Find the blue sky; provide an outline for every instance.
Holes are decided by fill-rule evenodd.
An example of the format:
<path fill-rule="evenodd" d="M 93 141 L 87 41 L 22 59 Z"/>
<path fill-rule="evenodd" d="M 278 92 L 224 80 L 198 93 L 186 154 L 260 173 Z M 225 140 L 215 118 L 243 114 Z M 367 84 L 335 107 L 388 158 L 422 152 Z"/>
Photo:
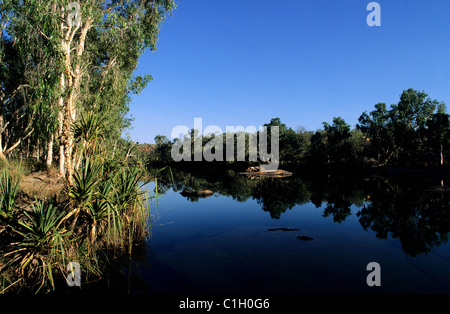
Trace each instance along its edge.
<path fill-rule="evenodd" d="M 381 7 L 381 27 L 369 27 L 365 21 L 369 13 L 366 9 L 369 0 L 177 0 L 178 7 L 162 26 L 157 51 L 145 53 L 140 59 L 136 73 L 150 73 L 154 79 L 140 95 L 134 97 L 130 105 L 130 114 L 134 119 L 132 128 L 126 131 L 133 140 L 142 143 L 154 143 L 154 137 L 159 134 L 169 136 L 176 125 L 184 125 L 192 128 L 196 117 L 203 118 L 203 126 L 216 125 L 225 130 L 226 126 L 260 126 L 276 117 L 295 130 L 302 126 L 309 130 L 320 129 L 324 121 L 332 122 L 333 117 L 340 116 L 353 127 L 363 111 L 371 111 L 377 102 L 397 103 L 403 90 L 411 88 L 426 92 L 432 99 L 444 101 L 450 108 L 450 0 L 391 0 L 377 1 Z"/>

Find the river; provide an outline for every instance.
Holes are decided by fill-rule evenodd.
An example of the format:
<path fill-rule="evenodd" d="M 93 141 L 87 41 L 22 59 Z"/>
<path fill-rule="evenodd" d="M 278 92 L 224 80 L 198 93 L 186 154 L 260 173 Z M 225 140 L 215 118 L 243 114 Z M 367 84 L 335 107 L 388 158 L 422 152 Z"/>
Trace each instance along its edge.
<path fill-rule="evenodd" d="M 158 180 L 158 198 L 151 201 L 151 230 L 145 253 L 135 272 L 140 275 L 131 288 L 131 293 L 166 294 L 258 294 L 349 293 L 450 293 L 450 248 L 448 241 L 450 226 L 450 194 L 433 191 L 429 188 L 442 184 L 441 178 L 416 177 L 344 176 L 327 175 L 302 177 L 251 179 L 230 171 L 219 173 L 193 173 L 173 170 L 171 176 L 166 169 Z M 194 190 L 209 189 L 215 193 L 206 198 L 185 197 L 179 193 L 185 188 Z M 151 194 L 155 194 L 155 181 L 146 186 Z M 379 268 L 367 267 L 374 261 Z"/>

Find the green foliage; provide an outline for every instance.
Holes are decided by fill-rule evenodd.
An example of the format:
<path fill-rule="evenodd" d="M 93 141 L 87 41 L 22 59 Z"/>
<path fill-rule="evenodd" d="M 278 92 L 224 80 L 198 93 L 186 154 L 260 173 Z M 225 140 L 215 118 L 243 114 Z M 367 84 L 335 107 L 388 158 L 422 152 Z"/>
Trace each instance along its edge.
<path fill-rule="evenodd" d="M 144 174 L 142 170 L 136 167 L 128 168 L 128 167 L 120 169 L 113 179 L 116 184 L 116 188 L 115 189 L 117 194 L 116 199 L 117 204 L 126 207 L 134 204 L 135 200 L 139 200 L 139 197 L 145 193 L 141 189 L 142 185 L 148 184 L 144 177 Z"/>
<path fill-rule="evenodd" d="M 268 140 L 268 144 L 270 140 L 271 127 L 276 126 L 279 128 L 279 137 L 280 159 L 281 163 L 288 164 L 298 164 L 304 161 L 307 152 L 307 148 L 309 144 L 310 138 L 310 134 L 305 130 L 301 129 L 296 133 L 292 128 L 288 127 L 283 123 L 281 123 L 281 119 L 277 117 L 271 119 L 270 123 L 263 125 L 267 127 Z"/>
<path fill-rule="evenodd" d="M 51 202 L 36 200 L 36 204 L 33 204 L 31 214 L 25 211 L 24 215 L 29 219 L 25 222 L 20 221 L 19 224 L 24 227 L 26 234 L 25 240 L 28 241 L 37 243 L 39 245 L 43 245 L 50 242 L 52 235 L 52 231 L 56 228 L 60 221 L 63 216 L 63 213 L 57 214 L 57 210 Z"/>
<path fill-rule="evenodd" d="M 156 147 L 150 152 L 148 157 L 151 162 L 154 163 L 170 163 L 172 159 L 171 157 L 171 153 L 172 145 L 173 145 L 167 137 L 162 135 L 157 135 L 155 138 Z"/>
<path fill-rule="evenodd" d="M 15 179 L 10 175 L 8 169 L 5 169 L 0 180 L 0 221 L 4 224 L 8 224 L 15 221 L 18 216 L 17 204 L 16 204 L 19 191 L 19 178 Z"/>
<path fill-rule="evenodd" d="M 375 158 L 382 164 L 410 166 L 415 166 L 430 162 L 430 155 L 432 152 L 441 151 L 440 146 L 445 135 L 446 122 L 445 121 L 445 105 L 429 98 L 427 94 L 409 88 L 402 93 L 399 103 L 391 105 L 389 111 L 384 103 L 377 104 L 374 111 L 368 113 L 366 112 L 361 115 L 357 127 L 364 135 L 370 143 L 367 151 L 367 155 Z"/>
<path fill-rule="evenodd" d="M 101 178 L 102 166 L 101 164 L 89 158 L 87 158 L 83 163 L 81 169 L 74 174 L 74 184 L 68 186 L 68 190 L 67 195 L 75 201 L 77 207 L 81 207 L 82 208 L 88 204 L 98 192 L 97 193 L 97 189 L 101 182 Z"/>
<path fill-rule="evenodd" d="M 73 127 L 74 131 L 75 142 L 79 144 L 81 147 L 80 149 L 85 156 L 89 157 L 93 155 L 98 147 L 98 141 L 104 138 L 102 134 L 104 128 L 104 124 L 101 118 L 98 117 L 98 115 L 91 112 L 83 112 L 79 120 L 75 122 Z"/>
<path fill-rule="evenodd" d="M 369 114 L 365 112 L 358 119 L 359 123 L 356 128 L 361 131 L 370 143 L 369 151 L 367 153 L 370 155 L 374 154 L 375 158 L 383 164 L 387 163 L 394 153 L 394 149 L 395 145 L 394 140 L 393 131 L 390 127 L 390 121 L 389 114 L 384 103 L 375 104 L 375 110 Z"/>
<path fill-rule="evenodd" d="M 331 125 L 325 122 L 324 123 L 325 134 L 327 138 L 327 145 L 326 147 L 328 155 L 328 159 L 331 164 L 341 164 L 348 163 L 352 157 L 351 152 L 350 142 L 349 140 L 351 136 L 350 130 L 350 126 L 340 117 L 335 117 L 333 120 L 333 124 Z"/>
<path fill-rule="evenodd" d="M 361 132 L 357 130 L 351 130 L 350 126 L 340 117 L 335 117 L 331 125 L 324 121 L 324 130 L 319 130 L 314 133 L 301 128 L 297 131 L 295 131 L 281 122 L 280 118 L 274 118 L 268 123 L 263 125 L 267 128 L 267 133 L 263 134 L 258 133 L 258 136 L 267 136 L 270 144 L 271 132 L 271 128 L 275 126 L 279 127 L 279 153 L 280 165 L 286 167 L 296 167 L 303 164 L 318 165 L 346 165 L 359 162 L 358 159 L 362 158 L 362 150 L 365 143 Z M 162 135 L 158 135 L 155 139 L 156 144 L 149 156 L 149 164 L 169 164 L 173 163 L 171 152 L 174 142 L 170 142 L 168 138 Z M 237 139 L 240 134 L 229 134 L 223 133 L 223 145 L 222 149 L 219 153 L 223 154 L 227 149 L 227 138 L 232 137 L 234 141 L 234 161 L 238 161 L 237 154 Z M 191 136 L 182 140 L 191 142 L 191 160 L 194 160 L 194 139 L 199 137 L 199 130 L 191 130 Z M 245 143 L 245 160 L 249 162 L 249 138 L 252 134 L 244 133 Z M 202 148 L 211 140 L 206 137 L 202 137 Z"/>
<path fill-rule="evenodd" d="M 53 160 L 52 153 L 63 152 L 59 157 L 61 174 L 74 173 L 66 177 L 70 183 L 64 191 L 65 203 L 51 203 L 37 200 L 31 212 L 18 210 L 17 201 L 20 183 L 5 172 L 0 181 L 0 226 L 1 278 L 12 277 L 9 287 L 19 283 L 34 291 L 35 283 L 40 287 L 54 288 L 54 272 L 64 273 L 64 269 L 56 269 L 55 265 L 63 267 L 68 259 L 79 261 L 85 273 L 99 274 L 101 253 L 107 254 L 109 249 L 130 252 L 134 241 L 145 238 L 147 213 L 144 209 L 145 195 L 141 187 L 146 180 L 141 169 L 142 161 L 134 142 L 120 138 L 124 129 L 130 126 L 131 120 L 127 115 L 132 95 L 140 93 L 153 78 L 148 74 L 134 76 L 138 60 L 146 49 L 155 50 L 161 24 L 175 8 L 174 0 L 80 2 L 81 23 L 76 28 L 67 23 L 67 0 L 57 0 L 48 2 L 35 0 L 25 1 L 5 0 L 0 2 L 0 160 L 3 169 L 14 148 L 17 157 L 27 156 L 37 148 L 40 159 L 46 152 L 49 162 Z"/>
<path fill-rule="evenodd" d="M 33 287 L 38 284 L 37 292 L 44 286 L 49 285 L 54 288 L 54 272 L 61 267 L 61 260 L 64 261 L 65 254 L 64 243 L 64 238 L 70 234 L 63 229 L 58 229 L 57 227 L 61 220 L 63 214 L 58 212 L 52 203 L 37 200 L 35 205 L 33 204 L 31 213 L 24 212 L 25 217 L 24 221 L 19 221 L 20 228 L 17 232 L 22 238 L 18 241 L 14 242 L 9 245 L 4 252 L 4 258 L 8 266 L 21 277 L 22 282 L 26 287 L 29 283 Z"/>
<path fill-rule="evenodd" d="M 87 276 L 101 276 L 101 265 L 108 265 L 108 255 L 131 254 L 134 245 L 143 241 L 147 233 L 149 215 L 146 206 L 146 194 L 142 186 L 148 182 L 142 169 L 135 165 L 114 167 L 105 172 L 101 162 L 87 157 L 82 163 L 79 170 L 75 172 L 73 185 L 68 186 L 66 192 L 69 202 L 60 204 L 37 199 L 30 212 L 24 211 L 22 216 L 18 217 L 14 201 L 18 184 L 6 174 L 2 184 L 2 196 L 6 194 L 12 199 L 9 211 L 3 208 L 7 220 L 2 220 L 0 231 L 0 275 L 10 279 L 10 288 L 18 285 L 23 288 L 36 292 L 42 291 L 47 292 L 56 288 L 55 276 L 61 279 L 65 272 L 65 266 L 70 261 L 76 261 L 80 263 L 83 273 Z M 8 231 L 4 232 L 6 226 Z"/>
<path fill-rule="evenodd" d="M 427 127 L 424 135 L 425 135 L 427 141 L 428 153 L 435 155 L 439 155 L 439 163 L 441 166 L 444 165 L 446 152 L 450 146 L 450 115 L 446 113 L 437 111 L 427 122 L 426 125 Z"/>
<path fill-rule="evenodd" d="M 27 1 L 25 6 L 21 1 L 5 0 L 0 3 L 0 108 L 0 158 L 10 157 L 12 150 L 25 140 L 32 145 L 24 145 L 17 155 L 26 153 L 35 145 L 47 153 L 47 159 L 49 166 L 53 159 L 53 152 L 63 154 L 59 157 L 61 174 L 65 173 L 70 182 L 73 168 L 78 167 L 82 152 L 84 157 L 93 155 L 100 135 L 111 143 L 118 140 L 125 128 L 130 126 L 131 118 L 127 116 L 132 95 L 140 93 L 152 79 L 150 74 L 134 75 L 139 57 L 146 49 L 155 50 L 161 24 L 176 7 L 174 0 L 136 1 L 117 1 L 80 2 L 80 24 L 75 28 L 67 22 L 67 0 L 57 0 L 49 2 L 34 0 Z M 79 140 L 77 159 L 72 166 L 73 153 L 71 149 L 74 136 Z M 63 144 L 66 149 L 57 149 Z"/>
<path fill-rule="evenodd" d="M 313 132 L 302 129 L 295 131 L 281 122 L 280 118 L 274 118 L 268 123 L 264 124 L 267 129 L 268 141 L 270 141 L 271 128 L 275 126 L 279 127 L 279 142 L 280 166 L 293 167 L 304 165 L 325 166 L 350 166 L 372 164 L 401 166 L 444 165 L 450 148 L 450 117 L 446 112 L 445 104 L 429 98 L 427 94 L 409 88 L 401 94 L 399 104 L 392 104 L 389 110 L 384 103 L 377 103 L 373 111 L 364 113 L 359 117 L 357 127 L 353 129 L 340 117 L 334 117 L 332 123 L 323 122 L 324 129 Z M 170 164 L 174 162 L 171 157 L 171 150 L 174 143 L 162 135 L 158 135 L 155 139 L 156 144 L 149 156 L 149 164 Z M 194 139 L 199 136 L 199 130 L 191 130 L 190 137 L 183 139 L 191 142 L 191 160 L 194 160 Z M 249 143 L 248 139 L 250 135 L 246 133 L 246 158 L 248 162 Z M 222 153 L 226 152 L 226 140 L 229 135 L 224 133 Z M 206 145 L 210 139 L 203 136 L 202 147 Z M 236 147 L 236 134 L 231 134 L 234 138 Z M 235 148 L 235 162 L 237 157 Z"/>
<path fill-rule="evenodd" d="M 0 119 L 0 134 L 3 138 L 3 145 L 0 150 L 9 155 L 17 144 L 26 139 L 35 143 L 39 140 L 45 139 L 57 129 L 57 115 L 59 110 L 56 104 L 57 100 L 60 95 L 58 86 L 61 72 L 60 49 L 48 42 L 47 38 L 58 38 L 58 31 L 48 22 L 54 11 L 48 2 L 36 1 L 27 1 L 27 6 L 18 1 L 6 0 L 0 4 L 0 13 L 1 23 L 4 28 L 0 29 L 0 79 L 2 83 L 0 87 Z"/>
<path fill-rule="evenodd" d="M 318 129 L 311 138 L 311 142 L 308 151 L 308 157 L 307 162 L 312 165 L 325 165 L 329 163 L 329 160 L 326 148 L 327 143 L 326 142 L 326 136 L 324 131 Z"/>

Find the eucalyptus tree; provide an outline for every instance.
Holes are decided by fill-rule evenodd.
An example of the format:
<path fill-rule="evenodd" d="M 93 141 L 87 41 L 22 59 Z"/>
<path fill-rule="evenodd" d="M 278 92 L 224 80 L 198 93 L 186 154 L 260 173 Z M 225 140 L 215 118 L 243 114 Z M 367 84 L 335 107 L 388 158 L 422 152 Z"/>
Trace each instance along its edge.
<path fill-rule="evenodd" d="M 27 42 L 31 51 L 36 52 L 29 63 L 37 68 L 42 67 L 45 71 L 38 77 L 41 103 L 38 107 L 42 116 L 39 121 L 47 126 L 48 152 L 48 162 L 51 162 L 53 141 L 57 140 L 59 144 L 59 172 L 71 182 L 74 169 L 74 148 L 75 138 L 73 125 L 79 118 L 82 111 L 89 111 L 101 116 L 110 129 L 109 135 L 117 137 L 123 128 L 129 125 L 126 115 L 131 94 L 140 92 L 151 79 L 149 75 L 133 77 L 139 58 L 144 51 L 156 49 L 160 25 L 176 6 L 173 0 L 124 0 L 82 1 L 56 0 L 51 1 L 31 0 L 8 0 L 8 6 L 3 5 L 6 15 L 14 17 L 9 26 L 12 31 L 11 37 L 20 43 L 23 50 Z"/>
<path fill-rule="evenodd" d="M 58 49 L 44 41 L 41 28 L 37 27 L 39 19 L 30 9 L 27 1 L 5 0 L 0 3 L 0 83 L 0 147 L 0 157 L 5 160 L 8 154 L 25 140 L 39 142 L 40 138 L 46 139 L 55 129 L 54 115 L 51 105 L 58 96 L 55 76 L 60 70 L 57 62 Z"/>
<path fill-rule="evenodd" d="M 68 5 L 62 0 L 57 13 L 66 13 L 65 9 L 72 8 L 72 12 L 63 15 L 66 19 L 60 19 L 58 14 L 53 22 L 59 32 L 57 43 L 63 52 L 62 56 L 64 70 L 61 74 L 61 90 L 63 95 L 60 103 L 62 108 L 60 125 L 62 147 L 60 157 L 64 156 L 64 171 L 69 182 L 73 172 L 72 155 L 74 136 L 71 126 L 76 119 L 81 103 L 100 113 L 114 113 L 109 118 L 110 122 L 120 123 L 127 110 L 126 104 L 129 100 L 129 94 L 133 92 L 139 92 L 151 78 L 147 76 L 132 78 L 133 72 L 136 68 L 139 57 L 148 48 L 155 50 L 156 46 L 160 24 L 175 7 L 173 0 L 164 0 L 142 1 L 131 0 L 127 1 L 87 1 L 77 5 Z M 115 124 L 113 129 L 121 129 Z"/>
<path fill-rule="evenodd" d="M 54 45 L 48 40 L 49 36 L 55 36 L 56 29 L 49 24 L 36 12 L 35 7 L 31 1 L 21 1 L 13 0 L 14 7 L 12 11 L 14 18 L 9 28 L 9 32 L 14 38 L 15 46 L 19 52 L 17 57 L 19 62 L 23 62 L 27 66 L 26 77 L 26 81 L 32 92 L 33 97 L 30 101 L 30 105 L 34 118 L 32 122 L 34 133 L 33 139 L 39 146 L 39 142 L 47 143 L 47 163 L 50 167 L 53 159 L 53 146 L 54 134 L 57 129 L 57 121 L 58 109 L 55 105 L 58 101 L 60 97 L 59 80 L 59 75 L 63 68 L 60 58 L 61 52 L 58 46 Z"/>
<path fill-rule="evenodd" d="M 6 156 L 14 149 L 27 137 L 33 132 L 29 122 L 30 112 L 27 107 L 27 90 L 29 86 L 26 82 L 24 76 L 26 64 L 19 59 L 20 51 L 17 47 L 15 39 L 8 31 L 14 18 L 12 10 L 13 5 L 12 1 L 7 0 L 0 2 L 0 159 L 6 162 Z M 19 127 L 25 125 L 25 131 Z"/>

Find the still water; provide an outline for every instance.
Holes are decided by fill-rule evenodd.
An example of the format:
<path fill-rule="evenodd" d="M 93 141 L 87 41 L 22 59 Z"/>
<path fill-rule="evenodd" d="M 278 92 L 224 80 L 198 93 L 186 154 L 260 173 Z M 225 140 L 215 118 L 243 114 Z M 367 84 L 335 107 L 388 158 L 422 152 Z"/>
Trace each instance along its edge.
<path fill-rule="evenodd" d="M 179 171 L 158 178 L 159 197 L 151 203 L 151 230 L 143 265 L 139 267 L 140 284 L 132 288 L 134 293 L 188 294 L 193 293 L 262 294 L 337 293 L 450 293 L 450 246 L 448 242 L 450 227 L 450 194 L 429 189 L 442 183 L 440 179 L 382 177 L 346 178 L 328 175 L 313 179 L 301 177 L 250 179 L 229 171 L 219 174 L 195 174 Z M 380 286 L 368 287 L 366 280 L 371 271 L 365 268 L 371 261 L 380 264 Z M 184 188 L 213 190 L 214 194 L 207 198 L 188 198 L 179 194 Z M 155 182 L 148 185 L 150 192 L 155 190 Z"/>

